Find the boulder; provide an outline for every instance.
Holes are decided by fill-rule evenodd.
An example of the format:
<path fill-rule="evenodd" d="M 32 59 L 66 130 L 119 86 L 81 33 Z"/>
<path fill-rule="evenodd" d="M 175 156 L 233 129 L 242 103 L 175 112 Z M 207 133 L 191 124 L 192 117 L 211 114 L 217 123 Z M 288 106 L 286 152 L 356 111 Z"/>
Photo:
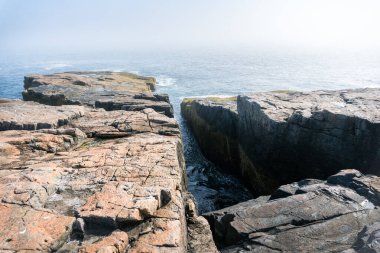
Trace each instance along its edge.
<path fill-rule="evenodd" d="M 307 93 L 286 91 L 263 92 L 246 95 L 241 95 L 235 98 L 208 98 L 186 99 L 182 102 L 181 109 L 184 117 L 192 129 L 197 140 L 204 154 L 212 161 L 223 166 L 231 172 L 241 176 L 251 187 L 257 195 L 270 194 L 280 185 L 308 178 L 324 179 L 342 169 L 355 168 L 365 173 L 379 174 L 378 166 L 380 162 L 380 89 L 369 89 L 363 89 L 332 91 L 316 91 Z"/>
<path fill-rule="evenodd" d="M 310 180 L 298 182 L 287 186 L 282 186 L 281 192 L 285 189 L 295 189 L 291 191 L 287 191 L 288 195 L 262 197 L 204 215 L 210 223 L 216 241 L 222 252 L 339 252 L 346 251 L 371 252 L 364 249 L 378 250 L 378 222 L 380 218 L 379 202 L 374 201 L 380 196 L 379 186 L 380 178 L 376 176 L 366 176 L 355 170 L 345 170 L 331 177 L 326 181 L 318 181 Z M 360 187 L 355 187 L 361 182 Z M 337 176 L 341 180 L 336 180 Z"/>

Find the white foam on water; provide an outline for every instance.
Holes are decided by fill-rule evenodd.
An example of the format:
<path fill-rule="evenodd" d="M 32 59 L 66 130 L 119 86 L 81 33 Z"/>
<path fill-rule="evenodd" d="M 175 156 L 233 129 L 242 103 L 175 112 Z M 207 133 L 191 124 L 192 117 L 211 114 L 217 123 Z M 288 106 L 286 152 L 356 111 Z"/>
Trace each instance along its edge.
<path fill-rule="evenodd" d="M 43 68 L 46 70 L 50 70 L 60 68 L 70 67 L 72 66 L 71 64 L 61 63 L 53 63 Z"/>
<path fill-rule="evenodd" d="M 158 86 L 162 86 L 166 87 L 167 86 L 171 86 L 175 84 L 176 83 L 176 79 L 173 78 L 165 75 L 160 75 L 156 78 L 157 80 L 157 84 Z"/>

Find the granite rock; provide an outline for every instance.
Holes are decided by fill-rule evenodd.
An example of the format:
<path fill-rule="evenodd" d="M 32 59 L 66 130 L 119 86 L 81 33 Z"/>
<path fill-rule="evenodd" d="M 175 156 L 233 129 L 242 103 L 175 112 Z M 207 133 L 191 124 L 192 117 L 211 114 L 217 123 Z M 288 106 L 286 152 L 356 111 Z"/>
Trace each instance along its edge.
<path fill-rule="evenodd" d="M 84 113 L 84 108 L 80 106 L 67 105 L 60 107 L 55 107 L 46 105 L 42 105 L 34 102 L 26 102 L 15 100 L 0 100 L 0 131 L 9 130 L 35 130 L 49 128 L 55 128 L 66 124 L 73 119 L 81 117 Z M 29 116 L 33 114 L 33 118 Z"/>
<path fill-rule="evenodd" d="M 140 76 L 124 72 L 67 72 L 48 75 L 37 75 L 25 76 L 24 85 L 23 99 L 29 101 L 35 101 L 44 104 L 56 106 L 63 105 L 87 105 L 92 107 L 101 108 L 108 110 L 118 110 L 139 111 L 147 108 L 151 108 L 168 116 L 173 117 L 172 107 L 166 94 L 155 94 L 153 93 L 156 82 L 154 78 Z"/>
<path fill-rule="evenodd" d="M 222 252 L 334 252 L 351 251 L 366 252 L 364 248 L 373 247 L 378 247 L 378 222 L 380 218 L 379 202 L 372 201 L 374 196 L 380 197 L 379 186 L 380 178 L 375 176 L 366 176 L 355 170 L 345 170 L 325 181 L 315 181 L 311 180 L 294 183 L 287 188 L 297 189 L 287 196 L 263 197 L 203 215 L 209 220 L 217 243 Z M 362 182 L 361 187 L 355 187 L 358 182 Z M 335 180 L 337 176 L 342 180 Z"/>
<path fill-rule="evenodd" d="M 0 200 L 1 228 L 11 228 L 0 233 L 0 251 L 11 252 L 104 252 L 186 252 L 188 242 L 185 204 L 187 196 L 187 184 L 182 143 L 178 125 L 175 120 L 149 106 L 137 111 L 131 109 L 107 111 L 102 108 L 94 109 L 86 103 L 79 105 L 46 105 L 23 101 L 5 101 L 0 112 L 0 125 L 11 119 L 19 126 L 42 123 L 50 124 L 45 128 L 39 127 L 5 128 L 0 131 Z M 131 100 L 145 100 L 157 105 L 163 101 L 170 106 L 167 96 L 151 93 L 153 80 L 128 75 L 124 78 L 118 74 L 108 73 L 84 73 L 66 74 L 26 78 L 26 89 L 32 89 L 54 85 L 86 87 L 90 90 L 100 86 L 132 94 Z M 85 93 L 91 101 L 95 101 L 91 94 Z M 63 93 L 56 93 L 57 97 L 68 95 Z"/>
<path fill-rule="evenodd" d="M 241 95 L 236 98 L 209 98 L 185 99 L 182 104 L 182 114 L 192 129 L 203 152 L 209 158 L 216 163 L 220 163 L 231 172 L 239 175 L 250 184 L 256 194 L 269 194 L 280 185 L 308 178 L 324 179 L 342 169 L 355 168 L 363 172 L 379 175 L 380 153 L 380 89 L 367 89 L 331 91 L 316 91 L 307 93 L 287 91 L 261 92 L 247 95 Z"/>
<path fill-rule="evenodd" d="M 179 126 L 174 118 L 170 118 L 162 114 L 158 113 L 150 108 L 148 108 L 138 112 L 124 111 L 120 110 L 114 111 L 106 111 L 103 109 L 97 109 L 88 111 L 84 116 L 70 122 L 70 127 L 80 128 L 86 133 L 88 137 L 109 138 L 113 138 L 129 136 L 138 133 L 147 133 L 152 132 L 163 135 L 174 136 L 180 136 Z"/>
<path fill-rule="evenodd" d="M 208 159 L 227 171 L 238 176 L 240 172 L 237 170 L 231 170 L 231 168 L 239 168 L 240 160 L 239 154 L 237 130 L 238 116 L 237 110 L 236 97 L 218 98 L 211 97 L 206 99 L 184 99 L 181 105 L 181 111 L 183 116 L 186 120 L 194 135 L 202 151 Z"/>
<path fill-rule="evenodd" d="M 196 202 L 193 196 L 189 192 L 186 201 L 186 211 L 188 230 L 188 252 L 197 253 L 215 253 L 219 252 L 214 242 L 211 230 L 207 221 L 204 217 L 198 215 L 198 212 Z"/>
<path fill-rule="evenodd" d="M 2 202 L 13 207 L 38 209 L 45 208 L 69 220 L 71 228 L 76 216 L 84 220 L 84 228 L 77 246 L 91 244 L 94 237 L 104 236 L 119 230 L 127 233 L 134 244 L 129 246 L 131 251 L 140 247 L 147 247 L 151 249 L 166 248 L 179 253 L 186 250 L 186 233 L 185 212 L 182 194 L 186 192 L 181 143 L 178 136 L 169 136 L 152 133 L 136 134 L 126 137 L 107 139 L 87 138 L 83 131 L 80 137 L 72 141 L 72 146 L 65 145 L 64 139 L 69 139 L 71 135 L 45 133 L 37 131 L 22 132 L 12 131 L 0 132 L 0 140 L 11 146 L 5 152 L 13 155 L 11 162 L 8 154 L 1 164 L 0 197 Z M 129 234 L 131 228 L 145 230 L 142 232 Z M 152 232 L 157 241 L 145 240 Z M 61 235 L 70 245 L 69 233 Z M 50 151 L 52 143 L 57 143 L 54 152 Z M 151 229 L 145 233 L 146 225 Z M 40 148 L 49 145 L 49 149 Z M 31 230 L 31 237 L 36 236 Z M 109 239 L 100 237 L 103 241 Z"/>
<path fill-rule="evenodd" d="M 0 224 L 1 228 L 0 236 L 1 240 L 0 247 L 0 252 L 29 252 L 42 252 L 55 251 L 61 247 L 69 236 L 71 232 L 71 226 L 75 218 L 58 214 L 49 210 L 39 209 L 35 209 L 25 206 L 10 204 L 0 203 Z"/>

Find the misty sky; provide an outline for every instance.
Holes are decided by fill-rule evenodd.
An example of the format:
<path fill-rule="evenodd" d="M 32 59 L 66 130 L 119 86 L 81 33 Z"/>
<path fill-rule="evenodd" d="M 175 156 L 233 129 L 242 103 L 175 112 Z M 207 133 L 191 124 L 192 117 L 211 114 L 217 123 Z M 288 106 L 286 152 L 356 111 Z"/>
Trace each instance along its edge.
<path fill-rule="evenodd" d="M 363 48 L 380 48 L 380 0 L 374 0 L 133 0 L 0 0 L 0 50 L 75 49 L 121 49 L 167 47 L 212 47 L 235 46 L 262 47 L 289 47 Z"/>

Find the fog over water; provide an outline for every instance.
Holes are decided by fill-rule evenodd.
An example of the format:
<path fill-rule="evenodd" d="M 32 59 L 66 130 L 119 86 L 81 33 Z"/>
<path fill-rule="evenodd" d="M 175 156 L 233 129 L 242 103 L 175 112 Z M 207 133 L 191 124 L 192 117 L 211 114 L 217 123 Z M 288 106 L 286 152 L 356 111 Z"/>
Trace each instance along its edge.
<path fill-rule="evenodd" d="M 350 50 L 380 49 L 380 35 L 378 31 L 380 2 L 376 0 L 239 0 L 195 0 L 191 1 L 179 0 L 107 0 L 62 0 L 58 1 L 44 0 L 0 0 L 0 50 L 17 52 L 24 51 L 37 51 L 108 50 L 144 49 L 203 48 L 247 47 L 252 48 L 330 48 Z"/>

